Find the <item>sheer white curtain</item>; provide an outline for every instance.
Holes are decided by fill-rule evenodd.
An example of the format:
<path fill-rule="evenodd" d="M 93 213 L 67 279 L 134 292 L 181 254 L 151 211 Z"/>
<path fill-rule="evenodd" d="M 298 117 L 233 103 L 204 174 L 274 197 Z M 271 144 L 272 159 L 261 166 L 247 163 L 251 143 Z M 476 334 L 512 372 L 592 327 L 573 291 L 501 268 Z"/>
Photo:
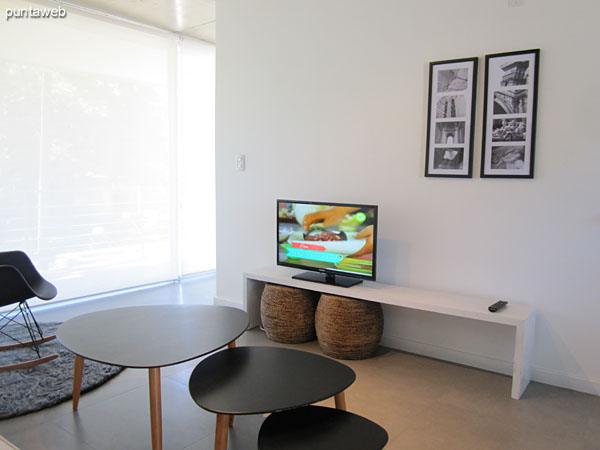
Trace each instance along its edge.
<path fill-rule="evenodd" d="M 192 105 L 199 96 L 192 90 L 186 95 L 179 59 L 186 54 L 193 61 L 194 55 L 182 47 L 177 36 L 114 23 L 70 11 L 65 19 L 16 19 L 0 22 L 0 186 L 0 250 L 21 249 L 29 254 L 45 277 L 58 286 L 59 300 L 178 278 L 184 268 L 189 272 L 214 268 L 214 249 L 198 240 L 185 241 L 193 228 L 194 215 L 181 209 L 195 203 L 199 211 L 205 204 L 214 210 L 214 192 L 199 192 L 197 184 L 187 182 L 181 170 L 184 155 L 195 165 L 199 154 L 205 171 L 214 177 L 214 138 L 187 132 L 181 124 L 203 120 L 197 112 L 210 109 L 210 100 L 197 107 L 182 108 L 177 99 L 187 97 Z M 199 45 L 206 59 L 202 68 L 214 74 L 214 46 Z M 7 8 L 23 8 L 31 6 L 25 1 L 0 0 L 0 14 Z M 214 211 L 203 211 L 203 222 L 214 222 Z M 206 263 L 199 263 L 206 249 L 209 255 Z M 186 260 L 178 250 L 189 247 Z M 214 234 L 205 238 L 209 243 L 214 241 Z"/>

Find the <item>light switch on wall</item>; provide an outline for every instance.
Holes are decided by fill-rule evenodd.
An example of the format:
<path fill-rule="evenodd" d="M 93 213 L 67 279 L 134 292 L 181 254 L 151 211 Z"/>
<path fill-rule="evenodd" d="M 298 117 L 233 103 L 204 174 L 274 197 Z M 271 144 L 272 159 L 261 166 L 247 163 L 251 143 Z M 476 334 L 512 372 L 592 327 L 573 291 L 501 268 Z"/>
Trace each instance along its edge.
<path fill-rule="evenodd" d="M 239 155 L 236 155 L 236 169 L 239 171 L 244 171 L 245 169 L 245 155 L 243 154 Z"/>

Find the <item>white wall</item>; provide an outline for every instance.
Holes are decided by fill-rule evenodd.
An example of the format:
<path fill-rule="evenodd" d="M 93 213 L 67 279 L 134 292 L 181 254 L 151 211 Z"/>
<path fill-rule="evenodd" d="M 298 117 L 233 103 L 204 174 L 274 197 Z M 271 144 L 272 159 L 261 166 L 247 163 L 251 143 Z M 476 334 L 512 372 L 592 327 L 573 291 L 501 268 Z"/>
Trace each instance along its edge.
<path fill-rule="evenodd" d="M 242 271 L 275 263 L 275 198 L 380 204 L 378 281 L 528 303 L 539 312 L 534 360 L 534 379 L 600 394 L 600 360 L 596 343 L 600 342 L 600 291 L 598 287 L 600 244 L 598 113 L 599 100 L 597 44 L 600 40 L 597 19 L 600 8 L 594 0 L 525 0 L 524 7 L 508 8 L 506 0 L 407 1 L 321 0 L 266 0 L 218 2 L 216 174 L 217 178 L 217 301 L 242 302 Z M 541 48 L 535 178 L 531 179 L 440 179 L 424 177 L 428 62 L 531 48 Z M 487 328 L 473 322 L 387 309 L 384 343 L 503 371 L 509 365 L 513 343 L 505 327 Z M 484 61 L 481 57 L 475 141 L 474 172 L 479 173 Z M 246 154 L 246 172 L 235 171 L 235 154 Z"/>
<path fill-rule="evenodd" d="M 215 46 L 205 42 L 186 37 L 182 40 L 179 54 L 180 62 L 180 100 L 179 169 L 180 216 L 181 233 L 180 238 L 181 276 L 215 269 L 216 240 L 215 235 L 215 114 Z"/>

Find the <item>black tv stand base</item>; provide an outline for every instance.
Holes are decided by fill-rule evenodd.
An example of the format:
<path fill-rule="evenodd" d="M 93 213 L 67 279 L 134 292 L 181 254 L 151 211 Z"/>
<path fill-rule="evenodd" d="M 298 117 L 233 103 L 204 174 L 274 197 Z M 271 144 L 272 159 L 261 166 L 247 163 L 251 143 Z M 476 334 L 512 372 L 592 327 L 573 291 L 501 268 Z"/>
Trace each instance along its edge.
<path fill-rule="evenodd" d="M 338 286 L 343 287 L 350 287 L 363 282 L 363 280 L 356 278 L 318 272 L 304 272 L 299 274 L 292 276 L 293 279 L 296 279 Z"/>

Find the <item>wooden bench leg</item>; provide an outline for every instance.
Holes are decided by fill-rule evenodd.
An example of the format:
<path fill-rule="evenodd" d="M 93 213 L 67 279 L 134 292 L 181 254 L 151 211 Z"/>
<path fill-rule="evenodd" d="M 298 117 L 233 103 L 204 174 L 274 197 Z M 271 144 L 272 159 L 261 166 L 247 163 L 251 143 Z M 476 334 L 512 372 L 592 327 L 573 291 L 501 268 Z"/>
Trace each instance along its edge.
<path fill-rule="evenodd" d="M 72 408 L 73 406 L 73 411 L 77 411 L 80 395 L 81 390 L 82 380 L 84 365 L 84 360 L 81 356 L 75 355 L 74 366 L 73 391 L 72 395 L 73 401 Z"/>
<path fill-rule="evenodd" d="M 343 391 L 335 395 L 335 405 L 336 409 L 342 410 L 345 411 L 347 410 L 346 407 L 345 393 Z"/>
<path fill-rule="evenodd" d="M 229 416 L 222 414 L 217 414 L 216 423 L 215 441 L 214 450 L 227 450 Z"/>

